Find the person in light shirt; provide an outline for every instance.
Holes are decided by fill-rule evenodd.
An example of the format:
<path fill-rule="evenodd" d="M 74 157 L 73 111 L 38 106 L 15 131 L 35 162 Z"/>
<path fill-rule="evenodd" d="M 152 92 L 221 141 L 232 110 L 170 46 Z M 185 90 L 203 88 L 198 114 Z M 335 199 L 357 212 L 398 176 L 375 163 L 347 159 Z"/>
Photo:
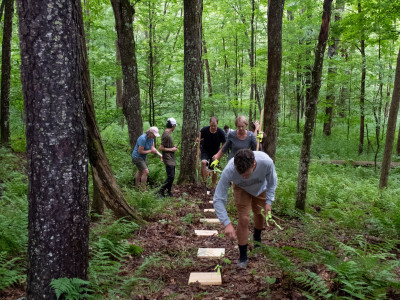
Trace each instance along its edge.
<path fill-rule="evenodd" d="M 254 220 L 254 231 L 253 236 L 256 247 L 261 241 L 261 231 L 264 225 L 264 217 L 261 212 L 264 210 L 266 216 L 271 209 L 271 204 L 275 198 L 275 192 L 277 184 L 277 176 L 274 164 L 272 160 L 266 153 L 258 151 L 252 151 L 248 149 L 242 149 L 237 151 L 233 159 L 229 161 L 222 173 L 214 194 L 213 201 L 214 209 L 219 220 L 225 227 L 225 235 L 232 240 L 238 239 L 240 256 L 237 267 L 246 268 L 248 263 L 247 251 L 248 245 L 248 227 L 250 219 L 250 210 L 253 210 Z M 227 196 L 230 182 L 233 182 L 233 195 L 238 217 L 238 225 L 236 231 L 226 211 Z"/>

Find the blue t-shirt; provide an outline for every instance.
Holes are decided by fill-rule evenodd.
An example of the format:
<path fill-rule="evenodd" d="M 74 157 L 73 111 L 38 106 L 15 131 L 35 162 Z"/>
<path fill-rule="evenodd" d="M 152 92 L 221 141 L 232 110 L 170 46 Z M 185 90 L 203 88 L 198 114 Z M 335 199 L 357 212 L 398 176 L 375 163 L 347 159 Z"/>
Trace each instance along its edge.
<path fill-rule="evenodd" d="M 132 158 L 141 158 L 146 159 L 147 154 L 139 154 L 138 149 L 139 151 L 139 146 L 141 146 L 145 149 L 143 150 L 150 150 L 154 142 L 154 139 L 147 139 L 146 134 L 142 134 L 137 140 L 135 147 L 132 153 Z"/>

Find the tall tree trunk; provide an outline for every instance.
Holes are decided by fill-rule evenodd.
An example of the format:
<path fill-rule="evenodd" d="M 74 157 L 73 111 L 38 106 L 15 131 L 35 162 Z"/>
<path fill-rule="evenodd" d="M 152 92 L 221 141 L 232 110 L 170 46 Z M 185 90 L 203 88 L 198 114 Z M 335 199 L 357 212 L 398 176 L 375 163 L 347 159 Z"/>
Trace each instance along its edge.
<path fill-rule="evenodd" d="M 1 116 L 0 120 L 1 134 L 1 145 L 6 146 L 10 146 L 10 124 L 9 115 L 10 93 L 11 60 L 11 50 L 12 28 L 12 23 L 14 12 L 14 0 L 5 0 L 4 17 L 3 39 L 2 46 L 2 54 L 1 77 Z"/>
<path fill-rule="evenodd" d="M 400 99 L 400 50 L 399 48 L 395 78 L 391 104 L 387 126 L 387 130 L 385 144 L 384 152 L 381 170 L 381 174 L 379 187 L 381 188 L 387 187 L 392 154 L 395 136 L 397 118 L 398 114 Z"/>
<path fill-rule="evenodd" d="M 314 123 L 316 118 L 317 104 L 318 97 L 321 84 L 321 79 L 324 55 L 328 38 L 331 13 L 331 5 L 333 0 L 324 0 L 323 9 L 322 22 L 317 45 L 315 52 L 315 60 L 312 75 L 312 79 L 310 93 L 310 98 L 306 105 L 306 118 L 305 122 L 302 147 L 299 166 L 298 179 L 295 208 L 305 212 L 306 197 L 307 193 L 308 174 L 310 159 L 312 139 L 312 135 L 314 127 Z"/>
<path fill-rule="evenodd" d="M 196 178 L 196 148 L 194 146 L 199 130 L 201 115 L 201 100 L 202 96 L 201 91 L 202 82 L 201 78 L 202 68 L 202 20 L 203 0 L 184 0 L 184 97 L 183 120 L 182 128 L 185 128 L 182 132 L 181 164 L 180 175 L 178 179 L 178 183 L 189 182 L 195 182 Z"/>
<path fill-rule="evenodd" d="M 270 0 L 268 10 L 268 62 L 267 81 L 265 93 L 264 104 L 265 109 L 264 114 L 263 130 L 267 136 L 263 141 L 264 150 L 275 162 L 275 156 L 277 143 L 278 129 L 279 96 L 282 61 L 282 21 L 284 4 L 284 0 Z"/>
<path fill-rule="evenodd" d="M 150 126 L 155 126 L 155 116 L 154 93 L 154 81 L 155 83 L 154 74 L 154 55 L 153 51 L 154 31 L 153 16 L 152 1 L 149 1 L 149 34 L 148 38 L 149 42 L 148 63 L 149 63 L 148 70 L 149 85 L 148 89 L 149 101 L 149 122 Z"/>
<path fill-rule="evenodd" d="M 82 87 L 81 59 L 82 51 L 86 46 L 82 44 L 80 35 L 83 31 L 82 9 L 80 1 L 34 1 L 18 1 L 18 8 L 21 54 L 21 77 L 27 121 L 26 126 L 28 170 L 29 185 L 28 190 L 28 256 L 27 299 L 56 299 L 55 293 L 50 284 L 51 280 L 63 277 L 87 279 L 88 257 L 89 259 L 88 176 L 87 147 L 84 110 L 84 97 Z"/>
<path fill-rule="evenodd" d="M 115 22 L 118 38 L 118 43 L 121 56 L 121 60 L 123 77 L 123 112 L 126 117 L 129 135 L 131 149 L 133 149 L 137 139 L 143 132 L 143 128 L 141 112 L 140 91 L 138 81 L 138 74 L 135 50 L 135 43 L 132 24 L 133 21 L 134 9 L 128 0 L 110 0 L 113 8 L 115 18 Z"/>
<path fill-rule="evenodd" d="M 203 45 L 204 61 L 205 68 L 207 80 L 207 86 L 209 99 L 208 100 L 211 105 L 210 117 L 215 115 L 214 106 L 214 101 L 211 99 L 213 95 L 212 85 L 211 78 L 209 63 L 209 61 L 207 57 L 207 48 L 205 39 L 203 39 Z"/>
<path fill-rule="evenodd" d="M 116 82 L 116 107 L 118 108 L 123 106 L 123 99 L 122 97 L 123 95 L 122 80 L 120 76 L 121 75 L 117 75 Z M 121 58 L 118 44 L 118 40 L 115 41 L 116 51 L 116 61 L 117 65 L 121 65 Z"/>
<path fill-rule="evenodd" d="M 364 38 L 363 33 L 362 33 L 360 45 L 360 51 L 362 58 L 362 73 L 361 78 L 360 99 L 360 125 L 359 144 L 358 155 L 362 154 L 363 150 L 364 140 L 365 114 L 364 116 L 365 96 L 365 89 L 366 71 L 366 67 L 365 46 L 365 42 Z M 362 10 L 361 7 L 361 0 L 358 0 L 358 11 L 361 15 Z"/>
<path fill-rule="evenodd" d="M 297 107 L 296 122 L 296 130 L 299 134 L 300 130 L 300 110 L 303 94 L 302 90 L 300 89 L 300 85 L 302 81 L 302 77 L 300 69 L 301 69 L 300 63 L 298 62 L 297 66 L 296 77 L 296 94 L 297 104 L 296 109 Z M 298 60 L 299 61 L 300 61 L 301 57 L 299 53 Z"/>
<path fill-rule="evenodd" d="M 399 156 L 400 156 L 400 129 L 399 127 L 397 140 L 396 155 Z"/>
<path fill-rule="evenodd" d="M 255 5 L 255 0 L 252 0 L 252 11 L 250 24 L 251 29 L 250 38 L 250 48 L 249 55 L 250 65 L 251 79 L 250 94 L 249 115 L 249 120 L 251 123 L 252 119 L 252 106 L 254 102 L 255 83 L 254 72 L 255 74 L 254 61 L 254 25 Z"/>

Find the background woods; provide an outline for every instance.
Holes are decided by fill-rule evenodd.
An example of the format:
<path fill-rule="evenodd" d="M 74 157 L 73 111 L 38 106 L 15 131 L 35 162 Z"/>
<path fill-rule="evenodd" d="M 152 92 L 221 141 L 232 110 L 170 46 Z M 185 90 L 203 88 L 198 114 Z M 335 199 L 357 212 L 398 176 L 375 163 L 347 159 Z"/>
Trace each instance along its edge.
<path fill-rule="evenodd" d="M 200 128 L 207 125 L 212 115 L 219 117 L 218 126 L 235 129 L 235 116 L 244 115 L 251 121 L 259 120 L 263 108 L 263 148 L 275 161 L 279 182 L 273 212 L 284 229 L 281 233 L 274 227 L 264 230 L 269 244 L 261 250 L 270 260 L 267 268 L 262 261 L 254 266 L 255 276 L 242 278 L 254 284 L 255 295 L 243 290 L 246 285 L 237 277 L 232 292 L 235 298 L 245 295 L 253 299 L 271 295 L 276 299 L 294 296 L 287 286 L 305 297 L 324 298 L 395 299 L 399 294 L 399 256 L 400 212 L 399 185 L 400 139 L 398 109 L 400 99 L 399 50 L 399 0 L 251 0 L 165 0 L 88 0 L 65 3 L 57 0 L 44 2 L 2 0 L 0 7 L 1 74 L 0 149 L 0 298 L 23 295 L 26 281 L 28 299 L 44 293 L 55 299 L 57 291 L 66 295 L 75 289 L 78 295 L 86 293 L 102 298 L 130 298 L 135 294 L 164 298 L 181 293 L 186 297 L 205 296 L 195 287 L 166 291 L 171 278 L 192 269 L 194 263 L 190 260 L 196 241 L 190 236 L 200 212 L 194 209 L 203 195 L 197 189 L 196 139 Z M 139 136 L 151 126 L 157 126 L 162 132 L 169 117 L 175 118 L 178 124 L 173 134 L 174 143 L 178 145 L 175 188 L 176 198 L 159 200 L 154 194 L 166 177 L 163 162 L 149 154 L 149 190 L 145 193 L 134 189 L 135 168 L 131 161 L 131 152 Z M 225 279 L 234 277 L 231 264 L 224 260 Z M 159 231 L 164 233 L 171 249 L 164 251 Z M 82 281 L 51 281 L 68 277 Z M 95 221 L 89 229 L 89 216 Z M 186 286 L 186 282 L 177 280 L 179 286 Z M 222 297 L 223 291 L 212 290 Z M 173 233 L 174 243 L 167 239 Z"/>

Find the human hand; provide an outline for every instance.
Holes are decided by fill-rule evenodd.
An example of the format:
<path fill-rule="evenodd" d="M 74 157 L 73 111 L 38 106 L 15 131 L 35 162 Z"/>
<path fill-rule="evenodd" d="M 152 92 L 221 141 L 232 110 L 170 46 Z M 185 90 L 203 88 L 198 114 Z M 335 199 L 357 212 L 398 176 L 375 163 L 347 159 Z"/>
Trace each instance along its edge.
<path fill-rule="evenodd" d="M 217 167 L 217 166 L 219 162 L 218 158 L 217 160 L 216 158 L 210 165 L 210 167 L 214 168 Z"/>
<path fill-rule="evenodd" d="M 173 152 L 175 152 L 179 149 L 175 146 L 171 148 L 172 153 Z"/>
<path fill-rule="evenodd" d="M 236 238 L 236 233 L 234 228 L 232 224 L 233 223 L 229 223 L 225 228 L 225 233 L 227 237 L 231 240 L 235 240 Z"/>

